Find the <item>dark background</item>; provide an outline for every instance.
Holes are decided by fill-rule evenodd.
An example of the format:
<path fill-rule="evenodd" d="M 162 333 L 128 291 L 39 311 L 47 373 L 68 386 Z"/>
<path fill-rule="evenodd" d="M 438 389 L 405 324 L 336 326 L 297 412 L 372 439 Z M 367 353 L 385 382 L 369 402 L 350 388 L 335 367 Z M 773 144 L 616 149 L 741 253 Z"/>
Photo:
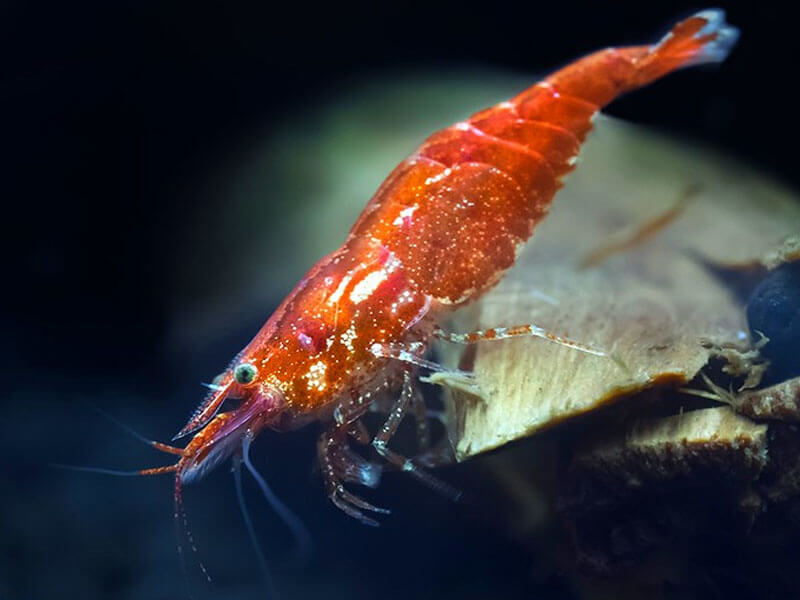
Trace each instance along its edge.
<path fill-rule="evenodd" d="M 176 305 L 197 303 L 197 290 L 175 289 L 175 254 L 187 254 L 184 215 L 204 213 L 199 181 L 265 123 L 279 125 L 286 112 L 312 108 L 344 82 L 408 68 L 483 68 L 538 74 L 601 46 L 654 41 L 677 19 L 705 6 L 685 3 L 592 3 L 382 4 L 352 8 L 341 4 L 141 2 L 4 3 L 0 9 L 0 146 L 2 153 L 3 282 L 0 351 L 3 411 L 0 421 L 0 598 L 178 598 L 187 593 L 174 550 L 168 481 L 104 478 L 48 469 L 49 460 L 131 468 L 153 464 L 161 458 L 130 441 L 80 402 L 85 399 L 102 405 L 146 434 L 168 439 L 202 395 L 196 382 L 213 377 L 262 323 L 247 316 L 224 337 L 177 350 L 166 343 Z M 524 551 L 415 486 L 392 478 L 378 497 L 399 510 L 379 531 L 368 530 L 329 509 L 312 468 L 314 431 L 256 444 L 257 452 L 274 458 L 268 476 L 309 524 L 318 548 L 306 571 L 276 566 L 278 582 L 290 596 L 374 597 L 389 585 L 385 597 L 446 595 L 524 597 L 530 592 L 532 566 Z M 744 31 L 738 47 L 721 68 L 686 71 L 621 100 L 606 112 L 711 144 L 797 187 L 797 21 L 773 5 L 727 2 L 728 19 Z M 228 474 L 219 474 L 194 491 L 190 504 L 202 552 L 218 583 L 209 592 L 190 576 L 201 597 L 251 597 L 259 595 L 257 568 L 238 516 Z M 258 505 L 257 521 L 273 555 L 290 545 L 283 531 Z M 208 264 L 209 289 L 225 263 Z M 265 316 L 288 290 L 276 289 Z M 462 466 L 452 477 L 469 479 Z"/>

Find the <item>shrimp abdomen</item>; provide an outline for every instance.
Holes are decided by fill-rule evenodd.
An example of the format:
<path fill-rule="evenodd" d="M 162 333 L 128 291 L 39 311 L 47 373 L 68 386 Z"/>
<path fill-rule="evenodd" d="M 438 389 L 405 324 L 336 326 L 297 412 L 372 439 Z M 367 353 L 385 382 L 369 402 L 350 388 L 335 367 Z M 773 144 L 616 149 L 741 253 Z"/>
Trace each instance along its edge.
<path fill-rule="evenodd" d="M 704 11 L 678 24 L 656 45 L 602 50 L 570 64 L 512 99 L 477 114 L 428 138 L 414 155 L 399 166 L 382 185 L 350 233 L 375 237 L 399 258 L 416 288 L 442 303 L 454 305 L 472 300 L 494 285 L 515 260 L 518 251 L 547 212 L 563 176 L 573 169 L 581 144 L 592 127 L 592 119 L 599 110 L 621 94 L 648 83 L 682 66 L 723 60 L 737 38 L 737 31 L 725 24 L 722 11 Z"/>

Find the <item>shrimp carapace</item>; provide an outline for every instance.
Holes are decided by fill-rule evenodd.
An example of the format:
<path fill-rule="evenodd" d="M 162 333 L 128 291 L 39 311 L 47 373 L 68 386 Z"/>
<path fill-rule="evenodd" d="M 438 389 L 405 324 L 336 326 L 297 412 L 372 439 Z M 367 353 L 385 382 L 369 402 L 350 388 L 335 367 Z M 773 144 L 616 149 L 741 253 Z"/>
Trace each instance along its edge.
<path fill-rule="evenodd" d="M 379 482 L 380 468 L 349 448 L 351 443 L 371 443 L 377 456 L 430 485 L 456 495 L 413 462 L 388 448 L 393 432 L 409 411 L 418 416 L 422 453 L 426 450 L 425 411 L 415 375 L 420 368 L 438 367 L 424 357 L 434 337 L 465 343 L 522 335 L 535 335 L 598 355 L 590 360 L 608 360 L 601 350 L 549 334 L 538 326 L 510 323 L 473 334 L 444 334 L 438 326 L 453 309 L 473 300 L 497 283 L 547 213 L 564 176 L 575 168 L 577 155 L 598 110 L 615 98 L 682 67 L 723 60 L 737 39 L 737 30 L 725 24 L 723 11 L 708 9 L 682 21 L 655 45 L 605 49 L 576 61 L 514 97 L 431 136 L 389 175 L 361 214 L 342 246 L 313 266 L 229 368 L 210 385 L 210 394 L 177 437 L 195 432 L 174 468 L 178 484 L 195 480 L 241 449 L 265 427 L 283 431 L 317 420 L 328 425 L 317 446 L 327 493 L 336 506 L 367 524 L 376 523 L 365 513 L 382 511 L 345 489 L 344 482 L 374 487 Z M 386 424 L 371 439 L 360 418 L 372 407 L 387 413 Z M 240 399 L 238 407 L 219 413 L 228 398 Z"/>

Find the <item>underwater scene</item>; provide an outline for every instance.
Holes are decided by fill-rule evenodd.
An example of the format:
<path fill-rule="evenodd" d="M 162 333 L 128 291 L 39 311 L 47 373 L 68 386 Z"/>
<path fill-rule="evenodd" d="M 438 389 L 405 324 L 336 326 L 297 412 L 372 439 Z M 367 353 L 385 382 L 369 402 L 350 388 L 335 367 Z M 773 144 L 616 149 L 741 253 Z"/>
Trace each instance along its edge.
<path fill-rule="evenodd" d="M 794 53 L 794 22 L 776 8 L 731 2 L 715 7 L 663 3 L 536 5 L 312 6 L 44 3 L 6 8 L 1 94 L 7 175 L 0 435 L 0 599 L 471 599 L 796 598 L 800 591 L 800 300 L 800 184 L 793 149 L 800 127 L 789 83 Z"/>

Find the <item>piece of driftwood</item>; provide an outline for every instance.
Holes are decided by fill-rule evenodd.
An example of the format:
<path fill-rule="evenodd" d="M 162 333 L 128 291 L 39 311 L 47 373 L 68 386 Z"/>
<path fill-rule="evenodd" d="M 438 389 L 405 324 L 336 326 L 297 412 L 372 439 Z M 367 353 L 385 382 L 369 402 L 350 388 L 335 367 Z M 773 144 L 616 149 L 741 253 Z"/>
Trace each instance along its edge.
<path fill-rule="evenodd" d="M 593 571 L 608 572 L 625 563 L 634 564 L 642 552 L 666 547 L 677 542 L 695 538 L 700 530 L 708 535 L 721 521 L 738 532 L 748 531 L 762 507 L 759 497 L 753 491 L 753 485 L 768 463 L 768 443 L 767 426 L 736 415 L 728 406 L 698 410 L 668 417 L 637 419 L 623 429 L 592 437 L 575 452 L 559 485 L 559 511 L 568 524 L 578 555 Z M 709 522 L 708 510 L 717 513 Z M 706 522 L 701 528 L 697 518 Z"/>
<path fill-rule="evenodd" d="M 755 487 L 768 466 L 768 427 L 738 415 L 727 407 L 715 407 L 667 417 L 637 419 L 619 430 L 589 437 L 572 456 L 558 485 L 558 512 L 565 525 L 579 570 L 607 576 L 602 580 L 576 576 L 585 597 L 633 598 L 664 594 L 668 588 L 680 598 L 708 597 L 714 585 L 703 580 L 701 564 L 716 553 L 722 555 L 716 562 L 718 569 L 736 552 L 747 554 L 754 549 L 742 541 L 750 539 L 756 519 L 766 508 Z M 611 577 L 621 572 L 628 573 L 624 578 Z"/>
<path fill-rule="evenodd" d="M 613 482 L 616 489 L 638 489 L 650 482 L 664 481 L 679 477 L 690 477 L 698 470 L 714 471 L 732 481 L 754 481 L 767 462 L 767 425 L 756 423 L 735 413 L 728 406 L 696 410 L 667 417 L 654 417 L 637 419 L 622 432 L 613 431 L 597 437 L 578 449 L 572 462 L 573 467 L 591 473 L 598 478 Z"/>
<path fill-rule="evenodd" d="M 601 119 L 581 158 L 581 162 L 515 267 L 495 290 L 457 318 L 452 327 L 467 330 L 534 322 L 548 330 L 607 350 L 609 357 L 596 357 L 537 339 L 485 342 L 459 356 L 451 347 L 441 350 L 449 360 L 475 370 L 469 385 L 440 374 L 431 379 L 458 389 L 452 393 L 450 434 L 459 460 L 490 450 L 655 386 L 687 384 L 715 357 L 727 357 L 742 375 L 762 369 L 747 327 L 742 300 L 720 275 L 720 269 L 747 268 L 784 247 L 800 228 L 800 206 L 792 194 L 748 170 L 701 149 L 684 146 L 632 127 Z M 596 257 L 609 247 L 602 260 L 585 269 L 586 257 Z"/>
<path fill-rule="evenodd" d="M 792 424 L 798 417 L 798 378 L 756 389 L 769 364 L 761 355 L 769 340 L 750 332 L 745 311 L 746 296 L 769 269 L 797 258 L 800 206 L 795 196 L 746 169 L 699 149 L 687 147 L 620 123 L 601 121 L 574 174 L 517 264 L 498 287 L 455 319 L 451 328 L 461 331 L 533 322 L 553 332 L 606 350 L 603 358 L 533 338 L 486 342 L 466 349 L 441 346 L 442 359 L 475 375 L 469 378 L 436 373 L 431 380 L 444 386 L 451 442 L 460 461 L 517 441 L 529 442 L 477 460 L 509 506 L 507 528 L 511 536 L 532 545 L 545 573 L 563 573 L 582 598 L 605 598 L 674 597 L 697 598 L 746 590 L 748 598 L 800 593 L 800 582 L 791 569 L 769 574 L 798 557 L 800 528 L 800 436 Z"/>

